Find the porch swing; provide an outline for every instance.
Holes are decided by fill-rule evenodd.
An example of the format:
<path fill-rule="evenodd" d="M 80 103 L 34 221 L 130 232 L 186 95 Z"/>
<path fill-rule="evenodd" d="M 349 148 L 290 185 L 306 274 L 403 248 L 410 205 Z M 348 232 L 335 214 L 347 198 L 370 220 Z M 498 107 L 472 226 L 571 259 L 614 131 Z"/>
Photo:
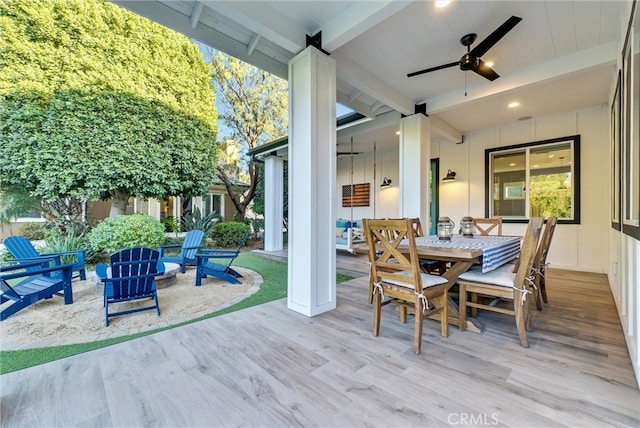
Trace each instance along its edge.
<path fill-rule="evenodd" d="M 365 243 L 361 220 L 359 221 L 354 221 L 353 214 L 355 192 L 355 186 L 353 181 L 354 169 L 354 155 L 356 154 L 353 149 L 353 137 L 351 137 L 350 152 L 343 154 L 349 154 L 350 158 L 350 182 L 349 186 L 343 186 L 342 198 L 345 199 L 345 191 L 344 187 L 348 187 L 348 193 L 350 213 L 348 220 L 342 219 L 337 219 L 336 224 L 336 249 L 344 250 L 355 256 L 359 244 Z M 374 169 L 374 187 L 375 185 L 375 167 Z"/>

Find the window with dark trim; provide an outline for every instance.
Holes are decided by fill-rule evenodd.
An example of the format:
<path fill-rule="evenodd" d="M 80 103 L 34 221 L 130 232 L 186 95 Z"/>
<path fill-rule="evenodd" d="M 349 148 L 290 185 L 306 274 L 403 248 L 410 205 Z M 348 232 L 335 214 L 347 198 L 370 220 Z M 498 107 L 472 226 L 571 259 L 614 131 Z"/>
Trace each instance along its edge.
<path fill-rule="evenodd" d="M 621 198 L 622 206 L 621 212 L 622 232 L 640 241 L 640 120 L 638 120 L 640 108 L 640 15 L 637 2 L 634 1 L 632 8 L 622 53 L 622 111 L 621 154 L 622 158 L 621 167 Z"/>
<path fill-rule="evenodd" d="M 526 222 L 531 217 L 558 217 L 559 223 L 572 224 L 580 224 L 580 135 L 540 141 L 504 147 L 486 149 L 485 154 L 485 194 L 486 200 L 485 215 L 489 217 L 500 216 L 504 222 Z"/>

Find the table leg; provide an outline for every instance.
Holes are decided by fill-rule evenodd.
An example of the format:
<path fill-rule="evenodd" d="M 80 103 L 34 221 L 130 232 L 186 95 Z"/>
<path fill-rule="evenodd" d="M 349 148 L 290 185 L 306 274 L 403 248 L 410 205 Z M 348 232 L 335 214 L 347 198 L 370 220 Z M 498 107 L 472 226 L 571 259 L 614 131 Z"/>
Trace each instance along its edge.
<path fill-rule="evenodd" d="M 459 275 L 468 270 L 473 264 L 472 262 L 464 262 L 460 261 L 455 263 L 452 267 L 445 272 L 442 276 L 448 280 L 447 286 L 450 288 L 457 282 Z M 459 324 L 459 309 L 457 304 L 449 297 L 447 302 L 448 306 L 448 323 L 458 326 Z M 483 326 L 475 319 L 471 318 L 467 318 L 467 330 L 475 332 L 482 332 Z M 431 299 L 435 307 L 441 307 L 444 303 L 442 297 Z M 430 318 L 440 320 L 440 314 L 436 314 Z"/>

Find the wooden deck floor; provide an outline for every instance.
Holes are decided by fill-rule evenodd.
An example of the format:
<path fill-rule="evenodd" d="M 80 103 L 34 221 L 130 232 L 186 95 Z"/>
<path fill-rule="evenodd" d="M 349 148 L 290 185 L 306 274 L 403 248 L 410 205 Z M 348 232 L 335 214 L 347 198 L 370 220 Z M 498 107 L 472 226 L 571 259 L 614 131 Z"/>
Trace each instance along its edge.
<path fill-rule="evenodd" d="M 509 317 L 483 313 L 479 318 L 486 327 L 484 333 L 462 332 L 452 326 L 449 338 L 440 337 L 438 323 L 426 321 L 422 355 L 412 353 L 413 324 L 401 324 L 392 306 L 385 306 L 380 337 L 372 337 L 372 308 L 366 301 L 367 280 L 365 276 L 338 285 L 338 309 L 310 318 L 288 310 L 284 299 L 6 375 L 0 376 L 0 426 L 62 427 L 81 426 L 225 427 L 229 426 L 292 427 L 324 427 L 374 426 L 378 427 L 479 426 L 489 425 L 523 427 L 571 426 L 575 427 L 640 426 L 640 397 L 613 302 L 604 275 L 549 270 L 547 284 L 550 303 L 536 316 L 528 350 L 520 347 L 515 327 Z"/>

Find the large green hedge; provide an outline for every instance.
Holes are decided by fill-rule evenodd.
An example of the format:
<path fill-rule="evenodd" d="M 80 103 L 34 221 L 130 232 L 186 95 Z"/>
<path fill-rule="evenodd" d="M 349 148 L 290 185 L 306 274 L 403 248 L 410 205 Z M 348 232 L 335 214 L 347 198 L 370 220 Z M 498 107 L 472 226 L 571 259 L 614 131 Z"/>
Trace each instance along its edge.
<path fill-rule="evenodd" d="M 49 199 L 72 196 L 83 200 L 114 197 L 124 200 L 130 195 L 159 198 L 177 194 L 201 195 L 212 180 L 214 171 L 217 112 L 210 82 L 210 70 L 197 46 L 186 37 L 104 0 L 3 0 L 0 4 L 0 133 L 0 174 L 3 188 L 13 185 L 26 187 L 34 196 Z"/>
<path fill-rule="evenodd" d="M 249 224 L 238 222 L 219 222 L 212 227 L 211 238 L 215 246 L 228 248 L 233 247 L 238 247 L 245 236 L 249 235 L 251 230 Z"/>

